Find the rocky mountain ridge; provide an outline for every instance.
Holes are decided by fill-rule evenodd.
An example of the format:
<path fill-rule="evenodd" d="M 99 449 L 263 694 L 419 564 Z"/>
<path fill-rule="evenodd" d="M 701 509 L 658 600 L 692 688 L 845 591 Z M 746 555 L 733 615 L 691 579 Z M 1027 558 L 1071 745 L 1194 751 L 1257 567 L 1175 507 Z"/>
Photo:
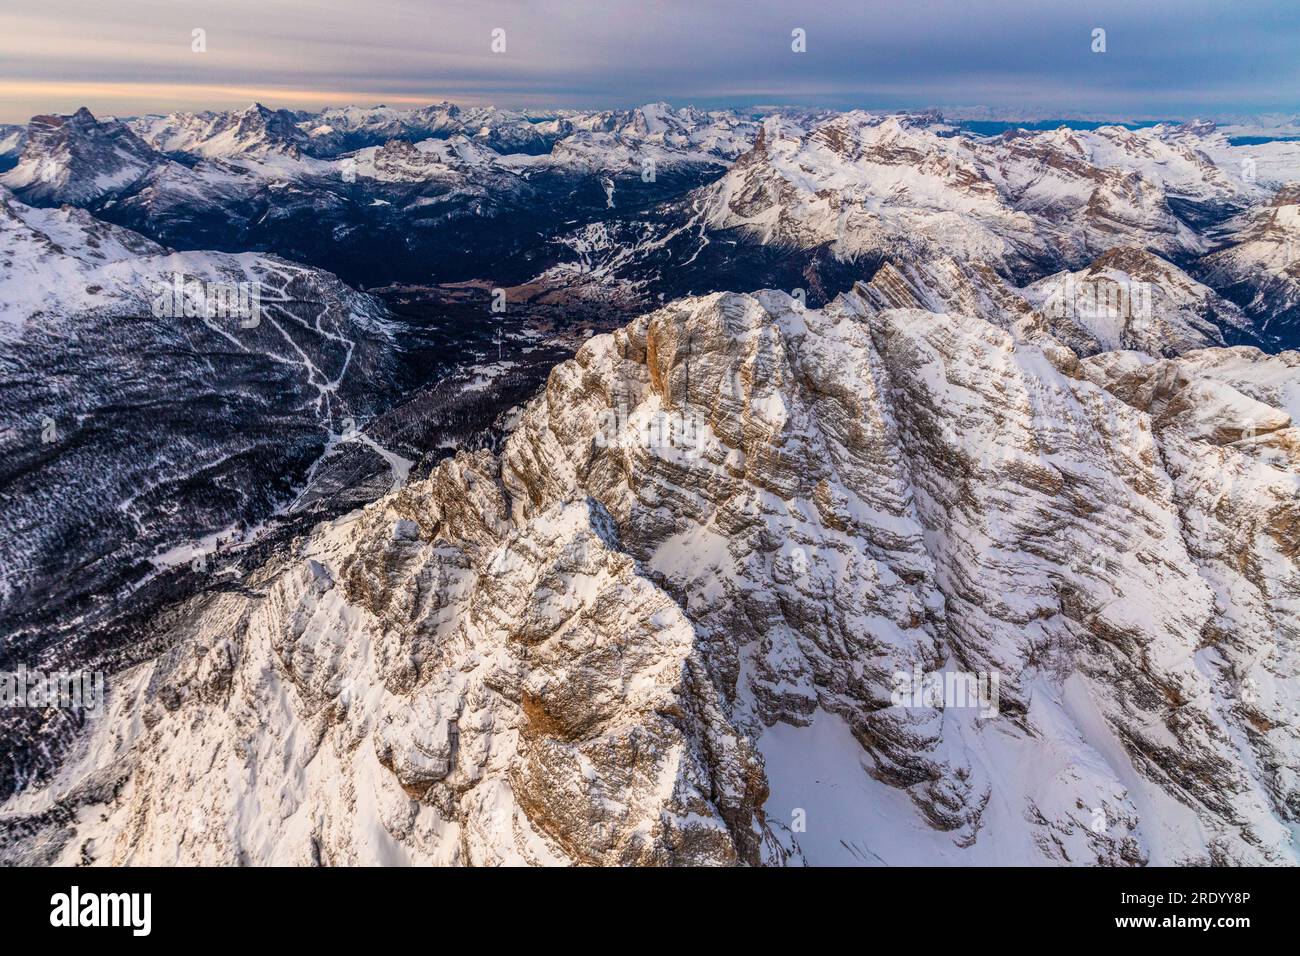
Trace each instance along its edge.
<path fill-rule="evenodd" d="M 970 135 L 935 114 L 739 113 L 670 108 L 525 114 L 438 104 L 420 110 L 222 111 L 121 121 L 47 116 L 0 144 L 23 151 L 0 193 L 0 364 L 8 368 L 0 428 L 10 470 L 0 476 L 5 662 L 106 670 L 109 709 L 99 716 L 37 709 L 0 711 L 0 860 L 53 863 L 824 864 L 1296 864 L 1299 636 L 1300 370 L 1288 274 L 1300 146 L 1237 147 L 1209 124 Z M 343 283 L 388 284 L 380 302 Z"/>
<path fill-rule="evenodd" d="M 814 311 L 778 292 L 684 299 L 587 343 L 528 406 L 500 456 L 457 454 L 429 477 L 318 531 L 250 577 L 248 591 L 196 598 L 175 622 L 170 652 L 124 677 L 108 714 L 54 785 L 10 800 L 4 816 L 10 854 L 101 862 L 778 863 L 814 862 L 1295 863 L 1296 723 L 1297 452 L 1293 356 L 1212 348 L 1169 360 L 1118 351 L 1083 359 L 1029 321 L 1000 328 L 978 317 L 873 307 L 856 292 Z M 897 698 L 899 673 L 999 674 L 997 713 Z M 814 788 L 808 768 L 824 762 L 836 785 Z"/>

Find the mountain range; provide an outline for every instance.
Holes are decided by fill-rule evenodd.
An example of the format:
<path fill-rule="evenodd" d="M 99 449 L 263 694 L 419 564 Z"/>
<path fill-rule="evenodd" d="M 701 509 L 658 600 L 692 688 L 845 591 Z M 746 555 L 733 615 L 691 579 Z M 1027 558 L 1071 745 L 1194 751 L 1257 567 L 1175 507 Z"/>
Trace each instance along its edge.
<path fill-rule="evenodd" d="M 0 475 L 0 666 L 105 670 L 110 693 L 104 714 L 0 709 L 0 860 L 44 863 L 833 864 L 1295 864 L 1299 815 L 1300 359 L 1300 142 L 1236 146 L 1210 123 L 972 133 L 937 113 L 640 109 L 538 114 L 440 104 L 420 109 L 240 110 L 110 119 L 79 111 L 0 131 Z"/>

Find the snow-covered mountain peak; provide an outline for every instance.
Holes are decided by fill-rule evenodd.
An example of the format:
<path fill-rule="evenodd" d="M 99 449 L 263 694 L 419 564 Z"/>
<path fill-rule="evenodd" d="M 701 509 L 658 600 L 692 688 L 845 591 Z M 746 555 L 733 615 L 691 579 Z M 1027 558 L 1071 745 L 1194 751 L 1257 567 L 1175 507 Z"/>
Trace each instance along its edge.
<path fill-rule="evenodd" d="M 931 114 L 880 116 L 859 111 L 836 115 L 802 129 L 767 119 L 753 146 L 705 196 L 709 222 L 716 228 L 738 228 L 762 242 L 808 249 L 828 245 L 842 259 L 883 256 L 898 248 L 911 248 L 914 259 L 946 255 L 995 265 L 1009 277 L 1040 275 L 1046 267 L 1080 267 L 1115 245 L 1140 247 L 1166 258 L 1185 259 L 1208 251 L 1209 243 L 1192 225 L 1255 201 L 1264 180 L 1251 157 L 1213 130 L 1106 126 L 1093 130 L 1013 131 L 991 139 L 959 135 Z M 1300 173 L 1289 150 L 1275 149 L 1268 159 L 1271 178 Z"/>
<path fill-rule="evenodd" d="M 109 711 L 80 737 L 43 724 L 22 751 L 11 713 L 0 714 L 0 861 L 307 863 L 1100 863 L 1113 865 L 1294 862 L 1300 767 L 1295 647 L 1300 638 L 1300 354 L 1275 351 L 1300 312 L 1292 244 L 1300 239 L 1300 147 L 1280 142 L 1245 148 L 1204 124 L 971 134 L 934 113 L 711 111 L 654 102 L 630 109 L 533 111 L 442 105 L 292 111 L 243 109 L 100 121 L 87 112 L 33 121 L 14 193 L 0 186 L 0 363 L 23 370 L 1 396 L 0 621 L 12 647 L 81 667 L 90 644 L 112 671 Z M 249 531 L 221 572 L 192 566 Z"/>
<path fill-rule="evenodd" d="M 241 110 L 192 113 L 180 112 L 163 117 L 144 117 L 133 124 L 144 139 L 164 153 L 186 153 L 206 158 L 232 160 L 278 154 L 297 159 L 308 137 L 298 126 L 300 117 L 286 110 L 271 110 L 259 103 L 253 103 Z"/>
<path fill-rule="evenodd" d="M 17 166 L 0 176 L 0 184 L 12 190 L 22 190 L 25 198 L 42 202 L 89 203 L 128 189 L 165 160 L 122 123 L 115 120 L 99 121 L 83 106 L 71 116 L 37 116 L 28 124 L 24 146 Z"/>
<path fill-rule="evenodd" d="M 1289 416 L 1278 409 L 1265 445 L 1230 443 L 1204 423 L 1271 398 L 1272 359 L 1245 349 L 1228 364 L 1121 353 L 1082 362 L 1061 344 L 1029 342 L 978 317 L 869 306 L 861 291 L 814 311 L 783 292 L 687 297 L 585 343 L 526 407 L 500 455 L 461 453 L 395 494 L 313 533 L 300 553 L 266 565 L 247 589 L 201 598 L 177 626 L 173 655 L 135 670 L 75 765 L 48 790 L 22 795 L 8 812 L 77 821 L 40 845 L 51 859 L 75 856 L 90 838 L 99 861 L 749 863 L 886 861 L 1111 863 L 1278 862 L 1295 858 L 1286 816 L 1295 797 L 1296 728 L 1281 718 L 1298 679 L 1267 647 L 1300 634 L 1289 598 L 1298 571 L 1275 555 L 1292 541 L 1297 482 Z M 957 701 L 943 689 L 945 673 L 977 690 Z M 820 824 L 789 826 L 813 798 Z M 81 779 L 114 780 L 112 788 L 66 789 Z M 914 680 L 941 674 L 933 700 Z"/>

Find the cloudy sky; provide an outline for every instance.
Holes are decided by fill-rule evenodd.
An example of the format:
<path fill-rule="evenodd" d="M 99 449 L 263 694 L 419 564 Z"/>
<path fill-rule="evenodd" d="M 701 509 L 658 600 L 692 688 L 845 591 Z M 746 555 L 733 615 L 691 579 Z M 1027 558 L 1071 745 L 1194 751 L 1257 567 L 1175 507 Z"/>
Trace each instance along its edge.
<path fill-rule="evenodd" d="M 869 108 L 984 105 L 1019 119 L 1038 116 L 1183 117 L 1300 110 L 1300 0 L 656 0 L 65 0 L 0 0 L 0 122 L 20 121 L 40 112 L 68 112 L 80 105 L 115 114 L 240 106 L 257 99 L 271 106 L 306 108 L 353 103 L 421 104 L 439 100 L 521 107 L 634 105 L 654 100 L 709 106 L 792 104 Z M 793 53 L 791 32 L 806 31 L 806 53 Z M 1093 53 L 1093 30 L 1105 29 L 1105 53 Z M 492 32 L 504 29 L 505 52 L 492 52 Z M 194 52 L 194 30 L 204 30 L 205 52 Z"/>

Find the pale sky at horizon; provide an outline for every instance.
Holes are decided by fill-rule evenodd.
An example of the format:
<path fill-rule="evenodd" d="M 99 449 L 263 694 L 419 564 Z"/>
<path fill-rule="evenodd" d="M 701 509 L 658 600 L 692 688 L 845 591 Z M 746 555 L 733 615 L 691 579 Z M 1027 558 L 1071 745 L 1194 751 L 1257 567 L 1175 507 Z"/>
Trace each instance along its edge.
<path fill-rule="evenodd" d="M 129 114 L 243 106 L 256 99 L 274 107 L 313 109 L 328 105 L 421 104 L 447 99 L 463 104 L 542 108 L 631 106 L 654 100 L 708 107 L 777 104 L 873 108 L 984 105 L 1020 116 L 1181 117 L 1300 111 L 1300 0 L 1094 0 L 1088 3 L 1053 3 L 1046 0 L 919 0 L 907 5 L 868 0 L 822 2 L 565 0 L 481 0 L 468 4 L 406 0 L 45 0 L 38 4 L 0 0 L 0 122 L 23 122 L 36 113 L 67 113 L 84 104 L 97 113 Z M 791 52 L 791 30 L 806 30 L 807 53 Z M 1092 30 L 1106 30 L 1106 53 L 1092 52 Z M 506 51 L 491 52 L 492 30 L 505 29 Z M 194 28 L 205 30 L 207 52 L 191 51 Z"/>

